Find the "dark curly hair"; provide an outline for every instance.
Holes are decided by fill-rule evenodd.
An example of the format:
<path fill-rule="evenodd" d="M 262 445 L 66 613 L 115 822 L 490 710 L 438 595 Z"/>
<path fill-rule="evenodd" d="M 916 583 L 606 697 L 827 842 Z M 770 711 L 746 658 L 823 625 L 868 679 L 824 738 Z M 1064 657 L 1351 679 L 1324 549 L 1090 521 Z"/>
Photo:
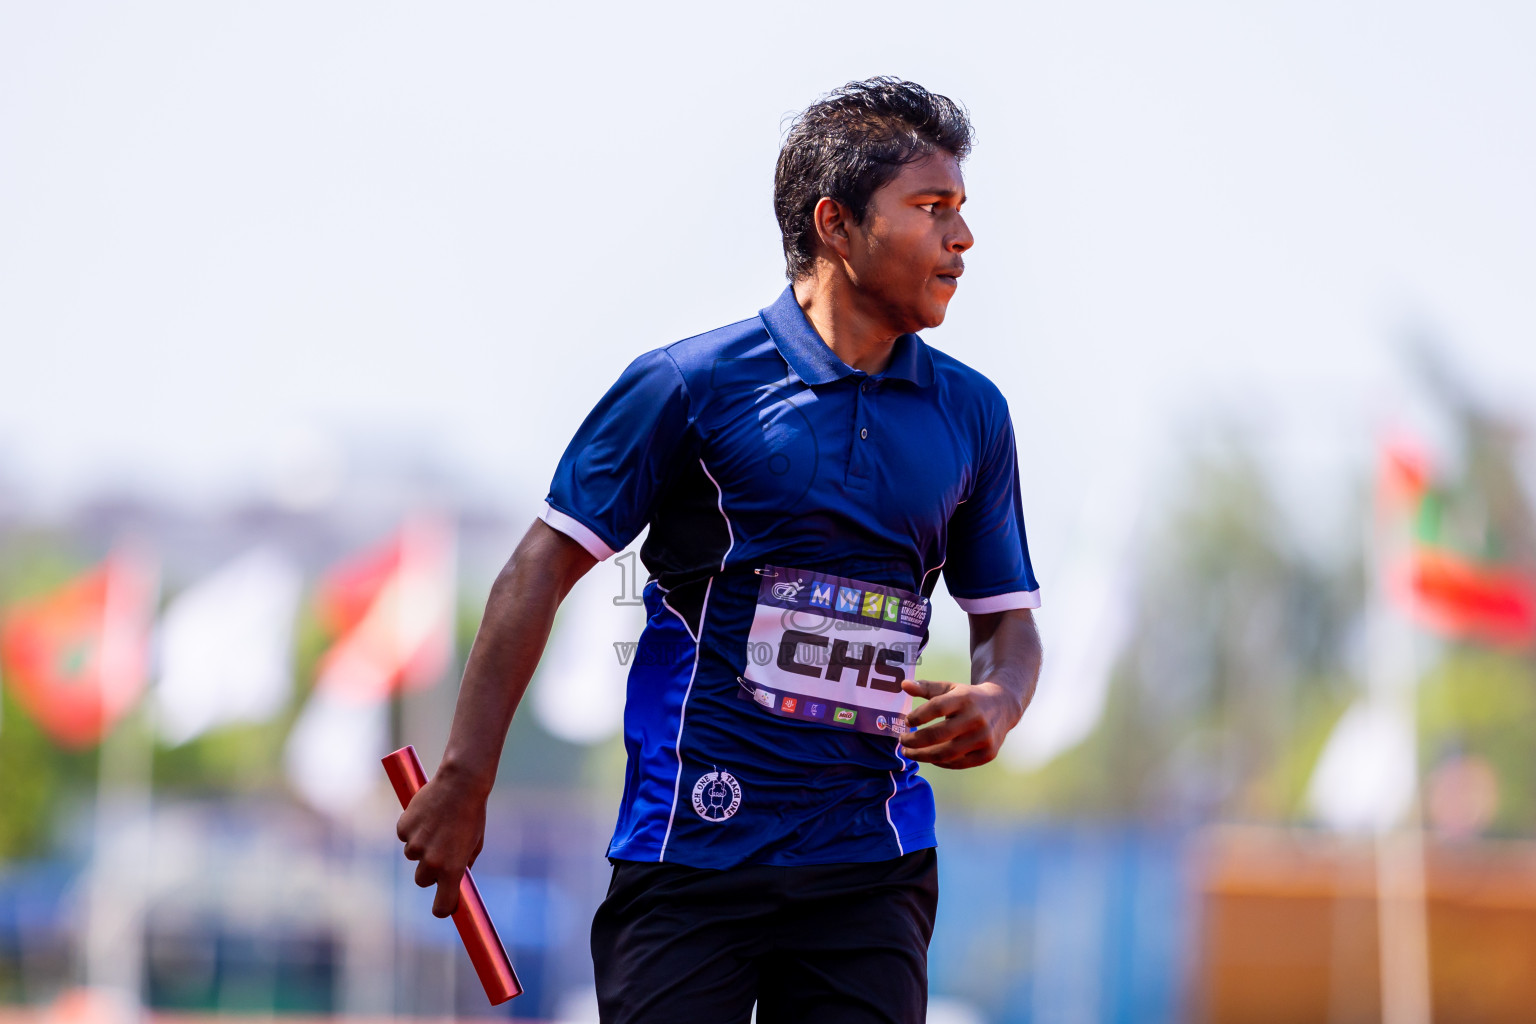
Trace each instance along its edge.
<path fill-rule="evenodd" d="M 962 105 L 911 82 L 887 75 L 847 84 L 806 109 L 793 122 L 780 151 L 775 172 L 774 207 L 781 230 L 788 278 L 795 281 L 810 272 L 814 263 L 817 235 L 812 214 L 821 197 L 829 197 L 848 207 L 857 223 L 862 221 L 872 194 L 895 177 L 902 166 L 941 149 L 963 160 L 972 147 L 972 126 Z"/>

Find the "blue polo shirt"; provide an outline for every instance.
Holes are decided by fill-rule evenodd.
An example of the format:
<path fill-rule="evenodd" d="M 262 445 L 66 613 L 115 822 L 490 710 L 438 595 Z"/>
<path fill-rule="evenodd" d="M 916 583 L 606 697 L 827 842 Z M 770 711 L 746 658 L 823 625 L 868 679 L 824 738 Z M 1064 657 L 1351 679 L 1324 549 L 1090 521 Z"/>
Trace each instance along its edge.
<path fill-rule="evenodd" d="M 877 861 L 935 844 L 932 793 L 893 735 L 905 721 L 900 688 L 927 637 L 928 602 L 940 571 L 959 606 L 970 614 L 1039 606 L 1038 588 L 1027 551 L 1013 429 L 1005 399 L 987 378 L 910 334 L 896 339 L 889 367 L 875 376 L 846 366 L 819 337 L 789 290 L 753 318 L 646 353 L 631 363 L 582 424 L 558 464 L 542 519 L 604 560 L 650 527 L 640 553 L 650 577 L 644 591 L 647 619 L 629 674 L 625 719 L 628 772 L 610 857 L 720 869 L 744 863 L 787 865 Z"/>

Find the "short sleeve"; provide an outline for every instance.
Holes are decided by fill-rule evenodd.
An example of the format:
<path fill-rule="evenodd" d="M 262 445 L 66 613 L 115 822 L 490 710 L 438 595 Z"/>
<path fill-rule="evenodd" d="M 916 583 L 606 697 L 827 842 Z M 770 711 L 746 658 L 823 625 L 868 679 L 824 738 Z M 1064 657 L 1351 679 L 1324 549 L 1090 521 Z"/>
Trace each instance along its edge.
<path fill-rule="evenodd" d="M 630 364 L 582 423 L 558 463 L 541 520 L 580 543 L 594 558 L 605 559 L 627 546 L 646 525 L 654 498 L 667 479 L 689 423 L 689 397 L 681 373 L 669 354 L 660 349 L 644 354 Z"/>
<path fill-rule="evenodd" d="M 948 589 L 962 610 L 973 615 L 1040 606 L 1040 597 L 1028 550 L 1022 510 L 1014 433 L 1010 417 L 1002 416 L 1002 428 L 991 439 L 978 467 L 975 484 L 968 498 L 959 505 L 950 520 L 944 575 Z"/>

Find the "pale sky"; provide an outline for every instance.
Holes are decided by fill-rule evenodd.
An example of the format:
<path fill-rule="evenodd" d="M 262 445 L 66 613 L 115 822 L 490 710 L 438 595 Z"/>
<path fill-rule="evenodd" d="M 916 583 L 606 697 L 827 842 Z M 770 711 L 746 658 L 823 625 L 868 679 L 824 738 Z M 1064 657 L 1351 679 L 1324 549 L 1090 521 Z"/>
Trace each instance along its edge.
<path fill-rule="evenodd" d="M 409 439 L 520 507 L 539 500 L 563 444 L 604 388 L 638 352 L 754 314 L 784 287 L 770 176 L 785 116 L 850 78 L 896 73 L 963 101 L 974 115 L 978 145 L 966 169 L 975 246 L 948 321 L 927 339 L 989 374 L 1009 397 L 1017 428 L 1032 546 L 1046 582 L 1094 480 L 1176 445 L 1189 427 L 1223 415 L 1247 421 L 1297 488 L 1356 469 L 1401 386 L 1392 333 L 1408 320 L 1436 325 L 1473 381 L 1495 402 L 1527 409 L 1536 391 L 1536 14 L 1529 4 L 1280 3 L 738 4 L 31 4 L 0 4 L 0 475 L 36 495 L 72 495 L 123 482 L 179 501 L 214 502 L 259 492 L 288 451 L 308 437 Z"/>

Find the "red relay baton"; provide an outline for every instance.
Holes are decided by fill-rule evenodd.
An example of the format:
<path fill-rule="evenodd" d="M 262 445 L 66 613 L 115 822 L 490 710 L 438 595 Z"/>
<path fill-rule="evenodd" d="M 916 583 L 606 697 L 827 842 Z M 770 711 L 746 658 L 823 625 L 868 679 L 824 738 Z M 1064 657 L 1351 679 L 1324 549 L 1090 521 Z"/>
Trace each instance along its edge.
<path fill-rule="evenodd" d="M 491 1005 L 498 1005 L 522 994 L 523 989 L 471 875 L 466 868 L 460 883 L 458 909 L 451 915 Z M 414 795 L 429 781 L 413 746 L 408 745 L 382 758 L 382 763 L 403 808 L 407 807 Z"/>

